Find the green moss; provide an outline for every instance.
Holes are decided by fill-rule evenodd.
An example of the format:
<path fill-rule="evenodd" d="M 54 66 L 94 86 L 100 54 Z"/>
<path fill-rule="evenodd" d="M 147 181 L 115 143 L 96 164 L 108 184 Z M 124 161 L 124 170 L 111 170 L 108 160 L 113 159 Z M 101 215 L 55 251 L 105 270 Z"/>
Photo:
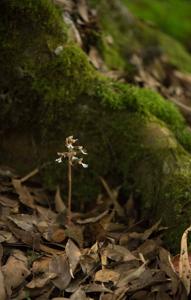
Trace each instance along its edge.
<path fill-rule="evenodd" d="M 151 114 L 155 116 L 159 119 L 166 123 L 170 130 L 172 130 L 180 143 L 189 151 L 191 151 L 191 137 L 189 131 L 185 125 L 185 121 L 183 117 L 178 111 L 176 107 L 172 103 L 168 102 L 161 96 L 157 93 L 148 89 L 142 89 L 128 84 L 124 84 L 113 82 L 107 79 L 100 81 L 99 80 L 96 86 L 96 94 L 101 100 L 104 105 L 109 106 L 116 110 L 121 109 L 127 109 L 128 111 L 137 112 L 143 115 L 147 115 Z"/>
<path fill-rule="evenodd" d="M 39 67 L 39 70 L 37 70 L 36 79 L 34 82 L 33 86 L 39 95 L 44 96 L 44 101 L 55 103 L 55 101 L 68 102 L 74 101 L 77 97 L 85 91 L 88 93 L 91 91 L 92 81 L 95 77 L 95 72 L 89 63 L 85 54 L 80 48 L 74 45 L 66 45 L 63 49 L 59 55 L 55 55 L 49 59 L 48 63 L 43 65 Z M 54 77 L 57 80 L 53 80 Z"/>
<path fill-rule="evenodd" d="M 182 157 L 180 163 L 179 161 L 179 166 L 168 179 L 165 184 L 163 188 L 160 192 L 165 195 L 165 203 L 161 200 L 158 204 L 158 216 L 160 212 L 162 214 L 163 220 L 169 227 L 169 231 L 165 234 L 165 239 L 171 247 L 175 252 L 179 251 L 180 239 L 185 229 L 190 225 L 191 221 L 191 205 L 190 201 L 191 185 L 191 161 L 186 157 Z"/>
<path fill-rule="evenodd" d="M 15 1 L 11 0 L 5 1 L 0 1 L 0 41 L 1 47 L 0 51 L 1 77 L 0 87 L 2 98 L 2 109 L 0 115 L 0 119 L 5 128 L 8 126 L 8 119 L 11 119 L 11 123 L 17 124 L 21 118 L 23 123 L 28 118 L 28 114 L 38 105 L 38 99 L 33 89 L 33 82 L 36 78 L 37 66 L 47 64 L 50 59 L 54 54 L 54 50 L 59 46 L 66 42 L 67 38 L 66 31 L 60 12 L 53 4 L 50 0 L 28 1 L 30 0 Z M 17 108 L 18 114 L 14 114 Z M 35 118 L 31 118 L 32 123 Z"/>

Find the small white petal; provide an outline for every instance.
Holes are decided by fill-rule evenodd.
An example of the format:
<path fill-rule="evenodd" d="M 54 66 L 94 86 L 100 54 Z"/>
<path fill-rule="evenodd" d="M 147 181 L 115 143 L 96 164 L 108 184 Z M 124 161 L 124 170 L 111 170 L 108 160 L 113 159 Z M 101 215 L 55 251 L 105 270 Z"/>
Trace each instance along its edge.
<path fill-rule="evenodd" d="M 83 149 L 81 149 L 81 153 L 85 155 L 89 154 Z"/>
<path fill-rule="evenodd" d="M 55 160 L 55 161 L 59 163 L 62 163 L 62 158 L 60 157 Z"/>
<path fill-rule="evenodd" d="M 65 146 L 69 149 L 73 149 L 75 147 L 71 144 L 69 143 Z"/>
<path fill-rule="evenodd" d="M 89 154 L 84 150 L 86 149 L 83 149 L 83 146 L 79 146 L 78 148 L 81 153 L 85 155 Z"/>
<path fill-rule="evenodd" d="M 88 164 L 82 163 L 81 164 L 83 168 L 88 168 Z"/>

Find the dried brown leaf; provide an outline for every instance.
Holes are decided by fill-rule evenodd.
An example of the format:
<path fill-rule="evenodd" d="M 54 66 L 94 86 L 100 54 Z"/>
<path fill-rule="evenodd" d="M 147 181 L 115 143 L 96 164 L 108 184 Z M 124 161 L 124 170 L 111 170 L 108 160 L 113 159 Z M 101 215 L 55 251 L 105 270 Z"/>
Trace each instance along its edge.
<path fill-rule="evenodd" d="M 83 21 L 87 22 L 87 23 L 89 22 L 88 9 L 87 5 L 85 0 L 78 0 L 77 2 L 77 6 L 78 12 Z"/>
<path fill-rule="evenodd" d="M 81 255 L 81 251 L 80 250 L 71 239 L 68 239 L 68 241 L 65 248 L 66 254 L 68 258 L 69 261 L 70 271 L 71 276 L 74 278 L 74 273 L 79 263 Z"/>
<path fill-rule="evenodd" d="M 102 292 L 106 293 L 105 292 L 109 293 L 113 293 L 113 291 L 106 287 L 102 284 L 101 284 L 92 283 L 88 284 L 84 286 L 83 285 L 83 290 L 87 293 L 99 292 L 104 293 Z"/>
<path fill-rule="evenodd" d="M 68 237 L 72 239 L 78 244 L 80 248 L 82 248 L 84 240 L 83 235 L 83 228 L 81 226 L 71 225 L 65 230 L 65 234 L 67 238 Z"/>
<path fill-rule="evenodd" d="M 61 255 L 55 255 L 51 261 L 50 260 L 49 268 L 49 272 L 51 273 L 55 273 L 57 274 L 57 278 L 53 280 L 55 286 L 61 290 L 64 290 L 69 284 L 71 280 L 70 268 L 68 259 L 65 253 Z"/>
<path fill-rule="evenodd" d="M 28 245 L 30 245 L 35 249 L 40 249 L 40 237 L 39 233 L 34 232 L 30 232 L 30 234 L 26 231 L 21 229 L 11 221 L 8 221 L 7 224 L 9 229 L 17 239 L 22 241 L 24 243 Z"/>
<path fill-rule="evenodd" d="M 89 54 L 89 58 L 91 62 L 96 69 L 100 69 L 103 65 L 104 64 L 102 59 L 98 51 L 95 47 L 92 46 L 90 49 L 88 56 Z"/>
<path fill-rule="evenodd" d="M 28 264 L 27 259 L 23 252 L 19 250 L 14 250 L 8 259 L 6 263 L 2 268 L 3 276 L 4 274 L 5 284 L 6 288 L 9 295 L 10 295 L 12 290 L 20 285 L 30 273 L 30 272 L 27 266 Z"/>
<path fill-rule="evenodd" d="M 2 195 L 0 195 L 0 203 L 1 205 L 16 209 L 17 207 L 18 209 L 18 201 L 16 200 L 10 199 L 9 197 Z"/>
<path fill-rule="evenodd" d="M 80 263 L 82 270 L 85 274 L 90 274 L 92 270 L 96 267 L 97 263 L 97 260 L 93 259 L 95 258 L 90 255 L 83 255 L 82 257 L 81 255 Z"/>
<path fill-rule="evenodd" d="M 0 267 L 0 299 L 2 300 L 6 300 L 7 298 L 7 296 L 5 284 L 4 276 Z"/>
<path fill-rule="evenodd" d="M 55 230 L 52 234 L 51 239 L 53 242 L 60 243 L 64 241 L 66 237 L 65 232 L 65 230 L 61 228 L 59 228 Z"/>
<path fill-rule="evenodd" d="M 49 268 L 49 264 L 52 258 L 48 256 L 44 256 L 34 261 L 32 265 L 32 269 L 33 273 L 44 273 L 48 272 Z"/>
<path fill-rule="evenodd" d="M 138 268 L 131 270 L 125 275 L 126 274 L 122 273 L 120 278 L 117 284 L 118 287 L 124 287 L 128 285 L 128 283 L 138 278 L 144 273 L 145 269 L 145 263 L 143 264 Z"/>
<path fill-rule="evenodd" d="M 181 243 L 181 249 L 179 265 L 179 275 L 186 289 L 187 293 L 187 296 L 190 292 L 191 276 L 191 265 L 190 267 L 188 252 L 187 239 L 189 231 L 191 231 L 191 226 L 185 230 L 182 236 Z"/>
<path fill-rule="evenodd" d="M 170 253 L 166 250 L 164 248 L 160 248 L 159 253 L 159 265 L 161 270 L 165 272 L 167 276 L 171 279 L 172 290 L 172 294 L 175 295 L 176 295 L 177 291 L 178 291 L 179 283 L 178 275 L 177 275 L 172 267 L 172 261 L 171 263 Z"/>
<path fill-rule="evenodd" d="M 22 185 L 20 180 L 16 179 L 12 179 L 12 183 L 16 191 L 19 196 L 20 201 L 25 205 L 31 208 L 35 208 L 34 198 L 32 196 L 28 190 L 27 187 Z"/>
<path fill-rule="evenodd" d="M 5 242 L 10 242 L 8 241 L 12 239 L 12 233 L 8 231 L 2 230 L 0 230 L 0 243 Z"/>
<path fill-rule="evenodd" d="M 116 211 L 120 217 L 122 217 L 126 214 L 124 214 L 124 210 L 120 204 L 119 204 L 117 200 L 118 194 L 118 189 L 113 191 L 112 191 L 107 183 L 104 178 L 100 177 L 100 179 L 107 193 L 114 205 Z"/>
<path fill-rule="evenodd" d="M 78 219 L 75 221 L 79 224 L 82 224 L 95 223 L 99 221 L 107 215 L 108 215 L 109 211 L 110 210 L 106 210 L 104 211 L 99 214 L 95 216 L 84 219 Z"/>
<path fill-rule="evenodd" d="M 118 245 L 108 244 L 103 250 L 104 254 L 109 258 L 113 260 L 118 262 L 121 261 L 125 262 L 133 260 L 138 260 L 128 249 L 122 246 Z"/>
<path fill-rule="evenodd" d="M 117 283 L 120 277 L 120 273 L 114 270 L 108 269 L 104 269 L 100 270 L 96 272 L 94 280 L 97 281 L 104 282 L 108 282 L 112 281 L 115 285 Z"/>
<path fill-rule="evenodd" d="M 33 278 L 26 286 L 26 287 L 30 289 L 41 288 L 48 284 L 49 282 L 57 276 L 57 274 L 53 273 L 45 273 L 43 274 Z"/>
<path fill-rule="evenodd" d="M 50 209 L 51 208 L 47 208 L 37 205 L 35 206 L 37 207 L 35 207 L 39 215 L 42 219 L 43 220 L 50 222 L 51 220 L 52 222 L 56 221 L 57 214 Z"/>
<path fill-rule="evenodd" d="M 70 300 L 88 300 L 88 297 L 87 299 L 86 294 L 81 288 L 80 286 L 75 292 L 71 295 Z"/>
<path fill-rule="evenodd" d="M 20 228 L 24 230 L 29 232 L 34 231 L 34 225 L 36 225 L 36 217 L 32 215 L 24 214 L 16 214 L 18 215 L 13 215 L 8 217 L 9 221 L 10 220 Z"/>
<path fill-rule="evenodd" d="M 56 190 L 55 199 L 55 207 L 57 212 L 60 213 L 64 211 L 66 211 L 66 207 L 61 196 L 60 191 L 60 187 L 58 186 Z"/>
<path fill-rule="evenodd" d="M 54 255 L 62 255 L 64 252 L 61 250 L 60 250 L 53 248 L 47 246 L 43 244 L 40 244 L 39 246 L 40 250 L 46 253 Z"/>

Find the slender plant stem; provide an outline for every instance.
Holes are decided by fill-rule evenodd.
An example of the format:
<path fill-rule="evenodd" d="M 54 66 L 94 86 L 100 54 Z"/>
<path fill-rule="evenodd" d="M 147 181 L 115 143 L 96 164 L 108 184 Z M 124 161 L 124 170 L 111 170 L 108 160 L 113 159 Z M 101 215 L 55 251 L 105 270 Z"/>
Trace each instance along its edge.
<path fill-rule="evenodd" d="M 71 222 L 71 209 L 72 193 L 72 167 L 70 161 L 70 159 L 68 159 L 68 224 L 72 223 Z"/>

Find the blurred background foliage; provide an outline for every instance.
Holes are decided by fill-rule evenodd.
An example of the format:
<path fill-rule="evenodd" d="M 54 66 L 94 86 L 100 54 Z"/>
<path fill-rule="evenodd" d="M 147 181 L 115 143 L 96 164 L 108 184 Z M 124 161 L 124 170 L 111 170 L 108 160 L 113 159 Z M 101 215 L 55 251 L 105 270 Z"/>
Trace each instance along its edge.
<path fill-rule="evenodd" d="M 189 0 L 129 0 L 122 0 L 136 16 L 146 21 L 151 25 L 159 27 L 163 32 L 168 34 L 181 42 L 191 51 L 191 1 Z"/>

